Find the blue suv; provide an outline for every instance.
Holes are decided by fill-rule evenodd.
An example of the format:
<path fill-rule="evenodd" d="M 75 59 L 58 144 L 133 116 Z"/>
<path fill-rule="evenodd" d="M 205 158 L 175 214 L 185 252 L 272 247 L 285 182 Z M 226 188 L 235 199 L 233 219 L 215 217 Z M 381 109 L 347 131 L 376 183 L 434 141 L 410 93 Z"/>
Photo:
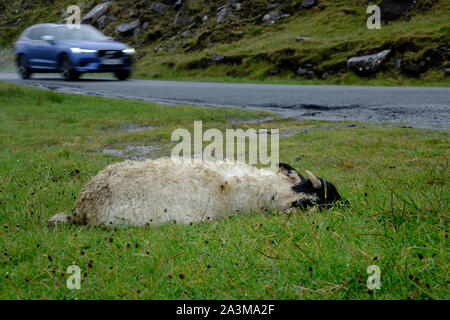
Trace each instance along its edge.
<path fill-rule="evenodd" d="M 32 73 L 60 72 L 65 80 L 76 80 L 82 73 L 101 72 L 107 72 L 114 73 L 119 80 L 125 80 L 130 76 L 132 59 L 135 50 L 124 44 L 111 39 L 90 25 L 45 24 L 28 27 L 14 44 L 18 72 L 22 79 L 29 79 Z"/>

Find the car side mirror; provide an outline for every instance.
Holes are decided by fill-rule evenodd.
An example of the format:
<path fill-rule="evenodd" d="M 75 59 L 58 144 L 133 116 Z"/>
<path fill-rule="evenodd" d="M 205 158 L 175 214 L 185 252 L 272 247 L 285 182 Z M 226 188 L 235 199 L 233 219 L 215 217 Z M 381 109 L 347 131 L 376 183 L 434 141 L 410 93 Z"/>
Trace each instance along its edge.
<path fill-rule="evenodd" d="M 44 41 L 50 42 L 51 43 L 55 41 L 55 37 L 51 35 L 45 35 L 40 38 L 40 39 Z"/>

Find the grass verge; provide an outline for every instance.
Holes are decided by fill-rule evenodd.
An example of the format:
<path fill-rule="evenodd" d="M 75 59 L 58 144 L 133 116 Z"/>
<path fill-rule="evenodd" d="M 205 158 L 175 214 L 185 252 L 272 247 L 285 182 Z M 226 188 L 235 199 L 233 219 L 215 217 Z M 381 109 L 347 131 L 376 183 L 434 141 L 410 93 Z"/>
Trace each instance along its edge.
<path fill-rule="evenodd" d="M 235 120 L 268 116 L 263 112 L 229 109 L 186 107 L 167 107 L 140 101 L 63 94 L 0 82 L 0 299 L 335 299 L 449 299 L 449 258 L 448 225 L 449 192 L 447 187 L 449 138 L 448 132 L 401 128 L 391 125 L 359 124 L 355 127 L 343 122 L 305 121 L 278 119 L 263 123 L 237 124 Z M 95 152 L 110 144 L 153 144 L 169 148 L 171 130 L 180 127 L 192 128 L 193 120 L 202 120 L 205 127 L 277 128 L 300 132 L 280 141 L 281 160 L 289 163 L 301 170 L 307 169 L 334 182 L 338 189 L 351 203 L 351 207 L 286 214 L 254 212 L 220 221 L 193 226 L 170 224 L 154 228 L 96 228 L 75 225 L 50 228 L 45 224 L 48 218 L 59 211 L 69 212 L 82 186 L 103 167 L 121 159 Z M 74 262 L 81 268 L 81 290 L 66 289 L 67 267 Z M 381 290 L 367 290 L 367 267 L 374 264 L 381 268 Z M 130 123 L 153 128 L 136 132 L 122 132 Z"/>

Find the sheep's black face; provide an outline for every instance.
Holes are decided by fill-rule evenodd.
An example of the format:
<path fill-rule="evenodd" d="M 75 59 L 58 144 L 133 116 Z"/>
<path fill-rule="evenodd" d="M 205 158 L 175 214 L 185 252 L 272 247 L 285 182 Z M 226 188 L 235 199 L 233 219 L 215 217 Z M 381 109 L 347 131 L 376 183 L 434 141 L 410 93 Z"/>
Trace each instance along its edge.
<path fill-rule="evenodd" d="M 331 182 L 324 180 L 320 178 L 316 178 L 320 181 L 320 186 L 313 183 L 311 179 L 306 179 L 302 180 L 299 184 L 294 185 L 292 188 L 295 192 L 302 194 L 302 198 L 293 204 L 293 206 L 305 208 L 309 206 L 317 205 L 321 207 L 329 206 L 333 203 L 338 201 L 342 199 L 335 186 Z"/>
<path fill-rule="evenodd" d="M 342 200 L 342 202 L 347 203 L 347 201 L 342 199 L 336 188 L 332 183 L 321 178 L 317 178 L 310 172 L 306 170 L 309 177 L 308 179 L 304 177 L 293 168 L 286 164 L 280 162 L 279 167 L 282 172 L 292 180 L 293 184 L 292 190 L 299 193 L 299 200 L 293 203 L 291 207 L 300 207 L 305 208 L 309 206 L 317 205 L 320 207 L 325 207 L 329 206 L 335 202 Z"/>

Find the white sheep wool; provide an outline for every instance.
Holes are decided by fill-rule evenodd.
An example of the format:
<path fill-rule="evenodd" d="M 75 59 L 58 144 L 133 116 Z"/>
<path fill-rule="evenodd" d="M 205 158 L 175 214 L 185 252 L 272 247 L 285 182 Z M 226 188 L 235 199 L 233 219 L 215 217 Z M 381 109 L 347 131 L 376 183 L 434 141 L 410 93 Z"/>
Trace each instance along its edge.
<path fill-rule="evenodd" d="M 188 159 L 161 158 L 161 159 L 142 161 L 126 161 L 110 165 L 95 176 L 84 188 L 75 204 L 73 222 L 84 223 L 95 226 L 100 225 L 159 225 L 165 223 L 175 223 L 188 224 L 214 220 L 228 216 L 258 210 L 289 210 L 293 202 L 298 200 L 302 196 L 292 190 L 293 181 L 283 173 L 265 169 L 259 169 L 249 165 L 226 162 L 207 162 L 195 163 Z"/>

